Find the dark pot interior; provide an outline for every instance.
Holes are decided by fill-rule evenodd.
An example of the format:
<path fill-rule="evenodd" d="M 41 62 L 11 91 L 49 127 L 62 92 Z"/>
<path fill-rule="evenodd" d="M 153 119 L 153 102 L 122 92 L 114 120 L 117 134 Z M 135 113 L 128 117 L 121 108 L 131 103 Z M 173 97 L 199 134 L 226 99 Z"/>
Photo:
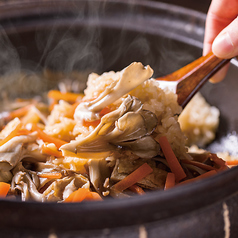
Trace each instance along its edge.
<path fill-rule="evenodd" d="M 35 77 L 20 81 L 15 77 L 7 80 L 2 76 L 0 90 L 9 92 L 10 97 L 29 96 L 46 91 L 55 87 L 62 78 L 73 77 L 72 72 L 85 75 L 93 71 L 99 73 L 111 70 L 120 70 L 134 61 L 140 61 L 144 64 L 149 64 L 155 71 L 154 77 L 170 73 L 201 56 L 205 19 L 205 14 L 172 5 L 158 2 L 142 1 L 50 1 L 27 1 L 23 4 L 15 2 L 1 5 L 0 10 L 1 36 L 1 48 L 0 61 L 2 66 L 0 70 L 3 76 L 22 71 L 28 74 L 41 73 L 46 70 L 54 75 L 53 79 L 41 81 Z M 46 204 L 0 200 L 0 233 L 2 237 L 47 237 L 55 234 L 59 237 L 214 237 L 222 237 L 226 234 L 236 235 L 238 228 L 234 225 L 237 218 L 238 179 L 237 174 L 237 167 L 213 177 L 193 184 L 184 185 L 170 190 L 153 192 L 144 196 L 118 200 L 108 200 L 101 202 L 74 204 Z M 236 109 L 237 93 L 237 84 L 235 78 L 238 71 L 234 61 L 224 82 L 214 85 L 207 83 L 201 91 L 209 103 L 218 107 L 221 112 L 221 122 L 216 141 L 207 147 L 214 152 L 225 150 L 237 155 L 238 151 L 235 146 L 238 116 Z"/>

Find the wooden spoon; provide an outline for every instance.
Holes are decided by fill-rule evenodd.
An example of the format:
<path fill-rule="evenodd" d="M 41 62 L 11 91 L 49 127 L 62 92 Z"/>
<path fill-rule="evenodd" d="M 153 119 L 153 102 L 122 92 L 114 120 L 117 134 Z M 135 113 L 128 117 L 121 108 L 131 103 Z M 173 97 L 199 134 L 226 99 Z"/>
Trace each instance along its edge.
<path fill-rule="evenodd" d="M 214 74 L 232 59 L 223 59 L 217 58 L 212 52 L 199 58 L 191 63 L 168 75 L 156 79 L 160 81 L 160 87 L 165 88 L 167 87 L 177 94 L 178 96 L 177 100 L 179 105 L 180 105 L 184 108 L 191 99 L 199 90 Z"/>

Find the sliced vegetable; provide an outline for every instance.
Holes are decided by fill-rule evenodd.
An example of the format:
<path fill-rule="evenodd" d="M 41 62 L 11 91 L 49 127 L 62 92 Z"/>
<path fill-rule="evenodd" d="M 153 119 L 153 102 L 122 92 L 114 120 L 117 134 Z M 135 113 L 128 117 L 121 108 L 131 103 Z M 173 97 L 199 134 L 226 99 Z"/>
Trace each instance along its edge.
<path fill-rule="evenodd" d="M 10 112 L 9 113 L 8 119 L 10 119 L 10 120 L 17 117 L 19 118 L 22 117 L 27 114 L 30 109 L 32 106 L 32 104 L 25 106 L 18 109 L 14 110 Z"/>
<path fill-rule="evenodd" d="M 83 120 L 83 126 L 87 127 L 91 126 L 95 127 L 99 125 L 101 121 L 101 119 L 98 120 L 90 121 Z M 105 107 L 99 114 L 100 118 L 107 114 L 108 113 L 112 111 L 107 107 Z"/>
<path fill-rule="evenodd" d="M 89 121 L 83 120 L 83 126 L 87 127 L 91 126 L 96 127 L 99 125 L 101 120 Z"/>
<path fill-rule="evenodd" d="M 75 102 L 79 99 L 83 98 L 84 95 L 82 94 L 71 93 L 69 92 L 64 93 L 57 90 L 50 90 L 48 93 L 48 97 L 55 100 L 62 100 L 70 102 Z"/>
<path fill-rule="evenodd" d="M 18 135 L 20 130 L 21 130 L 21 129 L 23 125 L 22 123 L 19 123 L 11 132 L 9 135 L 2 140 L 0 142 L 0 146 L 1 146 L 10 140 L 14 137 Z"/>
<path fill-rule="evenodd" d="M 62 176 L 62 174 L 57 172 L 54 172 L 50 173 L 41 173 L 37 175 L 41 178 L 54 179 L 60 179 Z"/>
<path fill-rule="evenodd" d="M 234 166 L 238 165 L 238 159 L 234 159 L 236 160 L 228 160 L 226 161 L 226 165 L 230 166 Z"/>
<path fill-rule="evenodd" d="M 178 184 L 184 184 L 186 183 L 195 181 L 209 177 L 218 173 L 217 172 L 216 170 L 213 170 L 209 171 L 194 178 L 183 181 Z"/>
<path fill-rule="evenodd" d="M 56 157 L 62 157 L 62 152 L 55 149 L 55 150 L 51 148 L 44 144 L 43 144 L 41 148 L 42 153 L 45 154 L 52 155 Z"/>
<path fill-rule="evenodd" d="M 173 173 L 168 173 L 166 179 L 164 190 L 166 190 L 175 186 L 175 174 Z"/>
<path fill-rule="evenodd" d="M 183 169 L 181 165 L 175 155 L 168 140 L 166 136 L 163 136 L 159 138 L 159 143 L 166 159 L 170 168 L 172 172 L 173 174 L 174 172 L 176 182 L 178 182 L 185 178 L 186 176 L 186 174 Z"/>
<path fill-rule="evenodd" d="M 6 197 L 7 194 L 10 188 L 10 184 L 4 182 L 0 182 L 0 197 Z"/>
<path fill-rule="evenodd" d="M 211 153 L 210 156 L 211 160 L 214 161 L 215 164 L 220 168 L 228 167 L 226 165 L 226 163 L 223 159 L 219 158 L 216 154 Z"/>
<path fill-rule="evenodd" d="M 76 103 L 72 104 L 70 110 L 67 110 L 64 114 L 64 116 L 69 118 L 73 118 L 75 110 L 79 104 L 81 102 L 74 102 Z"/>
<path fill-rule="evenodd" d="M 62 145 L 66 144 L 68 143 L 64 141 L 49 135 L 42 131 L 37 125 L 33 124 L 32 125 L 32 129 L 33 131 L 37 131 L 38 133 L 38 137 L 44 141 L 44 142 L 53 143 L 54 143 L 57 148 L 59 149 Z"/>
<path fill-rule="evenodd" d="M 96 192 L 92 192 L 88 190 L 90 189 L 83 188 L 79 188 L 79 189 L 70 194 L 64 201 L 65 202 L 82 202 L 84 200 L 102 200 L 102 199 Z"/>
<path fill-rule="evenodd" d="M 145 177 L 149 175 L 149 174 L 153 172 L 153 169 L 146 163 L 145 163 L 142 165 L 130 174 L 120 181 L 114 185 L 113 184 L 113 189 L 120 191 L 124 191 L 126 189 L 130 187 L 141 180 Z"/>
<path fill-rule="evenodd" d="M 195 161 L 183 159 L 183 160 L 180 161 L 183 162 L 185 164 L 190 164 L 196 166 L 200 168 L 208 171 L 213 170 L 215 170 L 215 168 L 206 164 L 198 162 L 199 161 Z"/>
<path fill-rule="evenodd" d="M 129 187 L 129 189 L 133 192 L 138 194 L 141 195 L 145 194 L 144 190 L 139 186 L 135 184 Z"/>

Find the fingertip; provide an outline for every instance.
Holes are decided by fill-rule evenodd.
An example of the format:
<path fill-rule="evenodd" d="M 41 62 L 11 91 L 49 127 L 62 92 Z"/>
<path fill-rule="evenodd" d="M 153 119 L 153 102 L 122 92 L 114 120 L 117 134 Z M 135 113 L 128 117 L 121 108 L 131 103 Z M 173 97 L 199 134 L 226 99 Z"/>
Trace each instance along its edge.
<path fill-rule="evenodd" d="M 215 55 L 220 58 L 229 58 L 233 55 L 234 49 L 234 44 L 231 39 L 229 32 L 225 31 L 223 32 L 221 32 L 215 39 L 212 45 L 212 50 Z"/>
<path fill-rule="evenodd" d="M 213 83 L 217 83 L 222 81 L 225 77 L 229 68 L 229 64 L 225 66 L 215 74 L 209 79 L 209 82 Z"/>

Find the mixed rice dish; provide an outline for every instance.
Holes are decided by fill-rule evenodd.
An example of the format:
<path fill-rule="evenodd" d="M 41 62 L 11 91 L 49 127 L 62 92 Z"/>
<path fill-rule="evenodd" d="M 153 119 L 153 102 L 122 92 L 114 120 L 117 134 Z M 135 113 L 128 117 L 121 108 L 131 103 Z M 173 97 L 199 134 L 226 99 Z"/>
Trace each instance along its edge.
<path fill-rule="evenodd" d="M 48 92 L 48 103 L 33 99 L 26 100 L 18 99 L 14 102 L 17 106 L 14 110 L 2 112 L 0 118 L 1 122 L 0 141 L 0 196 L 23 201 L 54 202 L 77 202 L 129 197 L 135 194 L 141 195 L 154 190 L 164 190 L 183 184 L 195 181 L 215 174 L 220 171 L 228 169 L 227 163 L 215 154 L 207 151 L 190 150 L 189 146 L 194 145 L 203 146 L 214 139 L 219 120 L 219 110 L 209 106 L 199 93 L 192 101 L 183 112 L 177 101 L 177 96 L 168 89 L 162 90 L 157 80 L 152 78 L 153 70 L 148 66 L 144 67 L 141 63 L 133 63 L 121 71 L 117 72 L 110 71 L 101 75 L 92 72 L 89 76 L 84 94 L 52 90 Z M 203 108 L 203 112 L 196 112 L 197 108 Z"/>

